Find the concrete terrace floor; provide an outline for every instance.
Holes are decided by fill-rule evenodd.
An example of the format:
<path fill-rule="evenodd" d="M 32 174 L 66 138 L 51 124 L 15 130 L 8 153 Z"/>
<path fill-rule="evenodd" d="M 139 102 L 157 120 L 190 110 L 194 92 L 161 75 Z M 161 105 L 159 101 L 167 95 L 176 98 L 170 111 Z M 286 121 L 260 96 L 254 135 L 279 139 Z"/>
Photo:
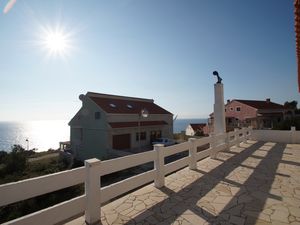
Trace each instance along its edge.
<path fill-rule="evenodd" d="M 166 177 L 165 187 L 160 189 L 155 188 L 153 184 L 148 185 L 136 191 L 110 203 L 102 207 L 101 221 L 103 225 L 117 225 L 121 224 L 130 225 L 134 224 L 139 225 L 156 224 L 154 225 L 187 224 L 224 224 L 251 225 L 255 224 L 264 225 L 272 224 L 277 225 L 291 224 L 293 225 L 300 224 L 300 145 L 249 141 L 247 144 L 242 144 L 238 147 L 233 147 L 227 152 L 220 152 L 215 159 L 207 158 L 197 163 L 197 170 L 193 171 L 187 168 L 181 170 Z M 85 224 L 83 216 L 67 224 L 77 225 Z"/>

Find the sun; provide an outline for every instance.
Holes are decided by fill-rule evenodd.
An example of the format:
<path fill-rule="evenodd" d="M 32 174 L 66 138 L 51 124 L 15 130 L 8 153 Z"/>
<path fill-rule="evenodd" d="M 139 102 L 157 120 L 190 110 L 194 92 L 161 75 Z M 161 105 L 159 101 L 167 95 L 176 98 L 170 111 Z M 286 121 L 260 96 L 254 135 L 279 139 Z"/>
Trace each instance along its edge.
<path fill-rule="evenodd" d="M 40 36 L 40 44 L 43 50 L 47 52 L 47 56 L 50 57 L 65 57 L 70 54 L 71 51 L 73 47 L 72 44 L 71 36 L 71 32 L 67 32 L 64 28 L 60 26 L 57 26 L 53 28 L 49 27 L 43 27 Z"/>
<path fill-rule="evenodd" d="M 61 32 L 56 32 L 56 31 L 54 32 L 49 32 L 45 37 L 45 47 L 50 51 L 56 53 L 62 53 L 66 51 L 68 43 L 68 41 L 65 34 Z"/>

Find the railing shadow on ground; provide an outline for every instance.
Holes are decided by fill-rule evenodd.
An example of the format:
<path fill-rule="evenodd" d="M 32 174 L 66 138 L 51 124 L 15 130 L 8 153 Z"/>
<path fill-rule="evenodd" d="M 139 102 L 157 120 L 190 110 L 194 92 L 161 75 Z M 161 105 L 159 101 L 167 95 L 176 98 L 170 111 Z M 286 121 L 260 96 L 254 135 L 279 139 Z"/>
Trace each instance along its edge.
<path fill-rule="evenodd" d="M 244 219 L 247 225 L 256 224 L 260 214 L 263 210 L 267 202 L 267 199 L 272 199 L 272 201 L 280 201 L 283 199 L 281 197 L 269 193 L 272 187 L 276 175 L 280 175 L 276 171 L 281 161 L 286 145 L 277 143 L 273 146 L 261 160 L 255 168 L 252 173 L 241 187 L 239 191 L 234 195 L 238 199 L 244 196 L 248 196 L 248 200 L 239 204 L 241 208 L 239 215 L 233 215 Z M 224 217 L 228 212 L 226 209 L 226 207 L 234 204 L 232 199 L 219 214 L 219 216 Z"/>
<path fill-rule="evenodd" d="M 154 205 L 139 215 L 125 223 L 126 225 L 135 224 L 149 224 L 148 214 L 164 224 L 171 224 L 175 222 L 178 217 L 182 216 L 182 214 L 188 211 L 195 215 L 199 218 L 198 224 L 212 224 L 230 224 L 230 220 L 234 219 L 235 221 L 240 220 L 242 225 L 247 219 L 247 225 L 255 224 L 261 210 L 262 210 L 267 198 L 272 197 L 278 200 L 278 196 L 273 196 L 268 194 L 275 176 L 277 167 L 280 162 L 285 146 L 282 144 L 277 144 L 270 149 L 243 185 L 235 181 L 229 181 L 226 177 L 238 167 L 256 151 L 265 144 L 262 142 L 257 142 L 243 150 L 238 154 L 232 154 L 232 156 L 220 165 L 208 172 L 197 170 L 195 171 L 204 175 L 178 192 L 175 192 L 167 187 L 158 189 L 169 196 L 164 200 Z M 240 189 L 219 212 L 215 212 L 206 207 L 197 206 L 198 201 L 205 196 L 215 187 L 221 182 L 224 184 L 236 186 Z M 249 195 L 251 190 L 257 190 L 258 187 L 260 190 L 255 198 L 252 199 L 251 206 L 255 207 L 256 211 L 250 215 L 245 214 L 242 210 L 247 208 L 247 202 L 239 204 L 238 200 L 239 196 Z M 261 177 L 261 174 L 265 174 L 267 179 Z M 272 159 L 272 163 L 267 162 Z M 226 153 L 232 153 L 230 151 Z"/>

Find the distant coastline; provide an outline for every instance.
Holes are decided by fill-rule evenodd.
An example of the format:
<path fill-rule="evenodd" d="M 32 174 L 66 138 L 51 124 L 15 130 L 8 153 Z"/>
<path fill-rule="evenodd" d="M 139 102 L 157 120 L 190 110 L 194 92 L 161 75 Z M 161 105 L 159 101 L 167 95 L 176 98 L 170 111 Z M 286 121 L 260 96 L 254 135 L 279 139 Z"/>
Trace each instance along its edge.
<path fill-rule="evenodd" d="M 0 151 L 10 151 L 12 146 L 16 144 L 20 145 L 27 149 L 27 143 L 29 148 L 30 149 L 36 148 L 38 152 L 39 151 L 46 151 L 49 149 L 58 149 L 60 141 L 65 141 L 69 140 L 70 133 L 70 129 L 68 125 L 69 121 L 65 120 L 41 120 L 43 121 L 14 122 L 10 122 L 6 121 L 0 122 Z M 208 119 L 200 118 L 193 118 L 189 119 L 175 119 L 173 126 L 173 133 L 179 133 L 185 130 L 189 123 L 206 123 Z M 28 144 L 26 141 L 27 138 Z"/>
<path fill-rule="evenodd" d="M 10 151 L 12 146 L 15 144 L 21 145 L 25 149 L 29 148 L 30 149 L 34 148 L 38 151 L 46 151 L 50 149 L 57 149 L 59 146 L 59 142 L 62 141 L 69 140 L 69 130 L 68 121 L 64 120 L 42 120 L 38 121 L 14 122 L 8 122 L 6 121 L 0 122 L 0 151 Z"/>

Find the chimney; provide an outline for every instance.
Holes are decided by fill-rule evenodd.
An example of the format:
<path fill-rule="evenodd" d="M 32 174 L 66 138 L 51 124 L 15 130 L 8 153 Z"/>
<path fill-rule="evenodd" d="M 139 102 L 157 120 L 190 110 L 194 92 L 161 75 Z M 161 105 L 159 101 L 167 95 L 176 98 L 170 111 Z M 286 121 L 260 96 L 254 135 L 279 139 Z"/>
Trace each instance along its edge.
<path fill-rule="evenodd" d="M 268 97 L 266 100 L 267 103 L 270 103 L 271 101 L 270 97 L 269 99 Z"/>
<path fill-rule="evenodd" d="M 79 98 L 82 102 L 85 96 L 84 94 L 80 94 L 79 97 Z"/>
<path fill-rule="evenodd" d="M 227 99 L 227 104 L 231 103 L 230 102 L 230 99 Z"/>

